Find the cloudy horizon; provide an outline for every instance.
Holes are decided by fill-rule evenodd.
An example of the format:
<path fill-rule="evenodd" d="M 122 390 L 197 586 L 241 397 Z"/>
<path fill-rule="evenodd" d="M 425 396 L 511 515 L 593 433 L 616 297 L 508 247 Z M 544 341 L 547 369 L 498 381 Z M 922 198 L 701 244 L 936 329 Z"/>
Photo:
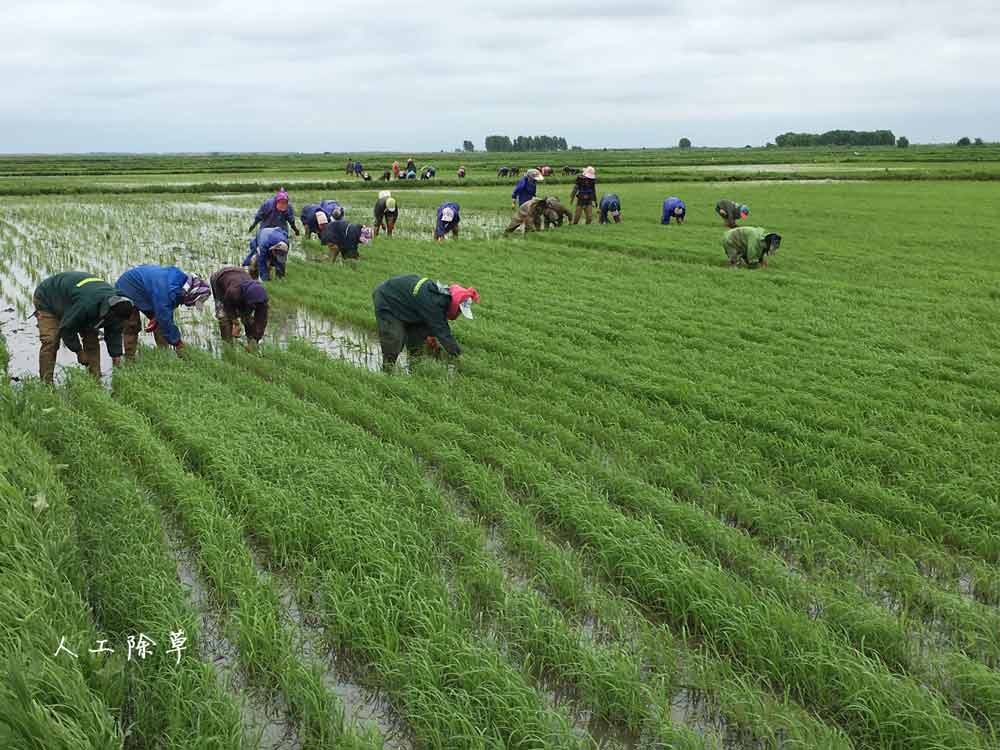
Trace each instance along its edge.
<path fill-rule="evenodd" d="M 481 150 L 486 134 L 552 134 L 586 148 L 671 146 L 686 136 L 697 146 L 759 146 L 786 131 L 889 129 L 915 143 L 952 142 L 963 136 L 1000 141 L 1000 80 L 988 71 L 1000 69 L 1000 15 L 991 1 L 957 0 L 939 17 L 924 3 L 895 0 L 716 1 L 711 7 L 685 0 L 673 3 L 633 0 L 586 12 L 569 0 L 551 0 L 543 5 L 517 2 L 481 10 L 476 3 L 424 4 L 345 2 L 324 10 L 303 2 L 156 0 L 140 6 L 119 1 L 54 0 L 4 9 L 12 36 L 0 53 L 5 92 L 0 104 L 1 153 L 453 150 L 468 138 Z"/>

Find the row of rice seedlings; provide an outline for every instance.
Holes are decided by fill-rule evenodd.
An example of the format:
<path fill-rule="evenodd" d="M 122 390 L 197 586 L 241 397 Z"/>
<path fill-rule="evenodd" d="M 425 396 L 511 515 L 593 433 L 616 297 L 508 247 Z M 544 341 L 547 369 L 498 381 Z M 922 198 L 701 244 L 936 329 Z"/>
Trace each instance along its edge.
<path fill-rule="evenodd" d="M 943 649 L 934 655 L 932 665 L 941 660 L 943 669 L 931 668 L 911 650 L 906 633 L 895 618 L 866 604 L 859 595 L 849 596 L 841 586 L 806 583 L 789 575 L 782 560 L 767 555 L 747 537 L 715 522 L 698 509 L 670 502 L 654 490 L 624 473 L 602 466 L 599 460 L 583 466 L 563 455 L 559 447 L 564 440 L 544 419 L 536 424 L 537 442 L 526 438 L 507 425 L 520 422 L 524 406 L 519 393 L 516 407 L 502 409 L 503 395 L 495 392 L 492 399 L 484 397 L 473 410 L 458 401 L 461 384 L 450 387 L 448 400 L 430 391 L 428 383 L 400 383 L 395 390 L 405 392 L 408 399 L 434 407 L 436 412 L 464 425 L 472 434 L 487 435 L 505 446 L 517 446 L 545 460 L 551 474 L 591 476 L 599 481 L 598 490 L 640 517 L 650 516 L 665 533 L 679 537 L 779 599 L 791 606 L 829 623 L 835 632 L 843 632 L 854 645 L 896 670 L 915 671 L 956 700 L 968 703 L 968 711 L 975 718 L 990 717 L 999 706 L 995 673 L 960 654 Z"/>
<path fill-rule="evenodd" d="M 588 715 L 596 720 L 624 724 L 631 732 L 638 733 L 642 725 L 659 732 L 666 727 L 661 715 L 649 713 L 651 709 L 668 704 L 664 696 L 656 697 L 658 686 L 641 686 L 641 666 L 634 655 L 593 644 L 575 628 L 568 625 L 557 611 L 537 599 L 533 592 L 510 591 L 495 560 L 482 552 L 483 544 L 479 532 L 454 516 L 453 511 L 443 504 L 440 512 L 424 515 L 423 522 L 437 545 L 449 558 L 455 580 L 466 589 L 481 618 L 494 625 L 523 668 L 537 679 L 555 680 L 570 687 L 578 703 L 586 706 Z M 420 469 L 404 453 L 397 458 L 396 470 L 400 480 L 412 486 L 425 481 Z M 327 432 L 326 440 L 345 439 L 343 427 L 328 421 L 319 421 L 311 434 Z M 301 412 L 304 421 L 311 411 L 288 404 L 286 395 L 275 389 L 266 399 L 286 411 Z M 216 364 L 207 372 L 230 383 L 241 382 Z M 268 362 L 257 358 L 243 358 L 255 368 Z M 245 375 L 241 387 L 252 388 L 255 380 Z M 265 373 L 269 380 L 277 376 L 272 368 Z M 672 728 L 674 738 L 679 730 Z M 346 435 L 355 435 L 353 428 Z"/>
<path fill-rule="evenodd" d="M 303 661 L 290 635 L 286 613 L 276 592 L 256 574 L 239 520 L 228 512 L 223 502 L 207 484 L 187 472 L 171 451 L 154 434 L 150 425 L 142 416 L 115 401 L 94 381 L 75 378 L 66 388 L 74 406 L 90 415 L 112 442 L 116 458 L 130 465 L 166 513 L 175 513 L 195 551 L 198 566 L 212 584 L 216 596 L 233 628 L 241 666 L 250 681 L 280 694 L 298 724 L 299 741 L 306 747 L 373 747 L 382 745 L 377 736 L 363 738 L 345 723 L 343 706 L 324 686 L 322 672 Z"/>
<path fill-rule="evenodd" d="M 478 512 L 482 512 L 502 530 L 505 543 L 534 570 L 530 582 L 544 589 L 548 596 L 586 622 L 597 615 L 612 638 L 630 643 L 637 638 L 653 681 L 666 685 L 674 681 L 675 658 L 669 645 L 669 634 L 638 617 L 620 598 L 607 596 L 587 584 L 572 549 L 546 541 L 536 526 L 537 519 L 512 500 L 503 485 L 493 473 L 453 446 L 444 444 L 418 430 L 404 430 L 378 405 L 387 396 L 374 386 L 382 379 L 355 379 L 350 372 L 342 373 L 335 386 L 327 386 L 319 377 L 333 377 L 310 348 L 292 344 L 287 353 L 269 352 L 283 366 L 279 372 L 265 360 L 243 357 L 243 363 L 266 378 L 286 381 L 299 395 L 382 436 L 399 443 L 428 458 L 455 485 L 463 488 Z M 847 740 L 788 705 L 778 705 L 762 696 L 756 686 L 748 687 L 737 678 L 716 666 L 702 668 L 713 677 L 702 689 L 720 695 L 720 709 L 738 726 L 749 727 L 754 736 L 780 741 L 811 747 L 839 747 Z M 415 407 L 394 402 L 400 417 L 409 420 Z M 683 656 L 682 661 L 692 661 L 691 655 Z"/>
<path fill-rule="evenodd" d="M 48 455 L 13 424 L 7 411 L 12 393 L 0 385 L 0 398 L 4 402 L 0 417 L 0 674 L 0 747 L 87 747 L 104 750 L 123 747 L 124 732 L 119 713 L 124 702 L 124 661 L 119 655 L 107 658 L 87 652 L 99 640 L 86 603 L 80 596 L 84 580 L 75 528 L 76 521 L 55 466 Z M 79 659 L 59 651 L 59 645 L 68 643 Z M 0 340 L 0 355 L 5 351 Z"/>
<path fill-rule="evenodd" d="M 627 586 L 636 597 L 676 624 L 692 627 L 749 668 L 762 669 L 777 683 L 814 708 L 831 710 L 840 722 L 853 715 L 845 730 L 863 737 L 879 736 L 889 744 L 927 741 L 928 733 L 975 743 L 980 741 L 970 727 L 950 717 L 941 702 L 907 679 L 891 676 L 870 659 L 840 645 L 835 634 L 769 598 L 757 598 L 734 579 L 686 553 L 681 545 L 668 541 L 642 523 L 622 516 L 605 504 L 588 498 L 585 489 L 570 478 L 554 476 L 534 455 L 493 443 L 489 437 L 467 432 L 459 423 L 429 420 L 423 428 L 442 439 L 456 441 L 491 466 L 504 469 L 512 483 L 524 489 L 537 510 L 591 551 L 595 563 L 605 567 L 609 576 Z M 898 721 L 890 731 L 887 725 L 855 714 L 865 704 L 876 715 L 890 709 Z M 845 708 L 841 691 L 850 684 L 852 688 L 855 708 Z M 775 638 L 773 651 L 766 644 Z M 791 659 L 793 651 L 804 657 Z M 730 625 L 720 628 L 723 618 Z M 827 677 L 818 679 L 820 669 Z M 831 673 L 838 677 L 830 683 Z"/>
<path fill-rule="evenodd" d="M 487 350 L 501 349 L 498 355 L 503 357 L 504 368 L 499 370 L 489 360 L 489 352 L 483 353 L 477 350 L 477 360 L 483 359 L 483 373 L 489 372 L 489 378 L 503 378 L 507 368 L 512 367 L 523 369 L 527 372 L 535 371 L 540 364 L 538 360 L 546 355 L 535 353 L 528 362 L 516 356 L 516 350 L 502 339 L 491 339 L 485 334 L 478 338 Z M 306 290 L 313 289 L 303 281 L 296 281 L 296 287 L 280 290 L 301 298 L 312 306 L 326 313 L 344 317 L 352 313 L 352 322 L 363 319 L 365 314 L 358 315 L 356 307 L 350 307 L 351 299 L 344 300 L 340 295 L 302 294 Z M 567 380 L 569 388 L 575 391 L 577 399 L 581 400 L 593 390 L 593 384 L 586 382 L 571 372 L 562 374 L 562 380 Z M 839 517 L 837 522 L 846 533 L 864 532 L 865 527 L 854 523 L 855 515 L 851 513 L 839 513 L 834 507 L 833 514 Z M 968 570 L 963 564 L 960 569 L 946 564 L 950 556 L 946 555 L 933 563 L 933 548 L 926 552 L 932 556 L 932 567 L 937 570 L 945 570 L 951 567 L 956 580 Z M 876 533 L 868 534 L 867 539 L 875 542 L 884 539 L 888 545 L 900 537 L 898 533 L 885 534 L 882 529 L 875 528 Z M 926 544 L 922 542 L 912 543 L 904 538 L 902 542 L 905 551 L 917 558 Z M 981 569 L 973 575 L 985 585 L 989 579 L 989 571 Z M 663 420 L 663 424 L 668 424 L 682 413 L 672 407 L 670 417 Z M 549 382 L 552 378 L 532 378 L 526 382 L 530 386 L 534 382 Z M 553 355 L 553 362 L 565 362 L 561 355 Z M 471 371 L 479 362 L 468 364 L 467 371 Z M 599 400 L 588 399 L 591 404 L 599 404 Z M 981 586 L 976 588 L 988 591 L 990 586 Z M 899 549 L 898 544 L 895 549 L 888 547 L 892 552 Z M 661 409 L 669 408 L 663 405 L 657 406 Z"/>
<path fill-rule="evenodd" d="M 125 400 L 149 416 L 190 462 L 233 502 L 240 497 L 250 530 L 267 541 L 277 559 L 291 565 L 308 559 L 322 570 L 321 600 L 329 638 L 353 657 L 370 664 L 381 684 L 412 729 L 417 743 L 438 747 L 460 737 L 477 746 L 566 745 L 572 739 L 565 720 L 544 709 L 538 696 L 506 662 L 495 642 L 469 640 L 469 604 L 463 592 L 451 590 L 439 573 L 435 549 L 421 528 L 419 513 L 407 508 L 409 492 L 391 482 L 392 469 L 375 454 L 341 443 L 335 456 L 301 430 L 301 420 L 258 409 L 254 399 L 233 396 L 231 389 L 206 382 L 202 374 L 184 370 L 185 364 L 150 353 L 141 367 L 166 366 L 171 386 L 153 391 L 135 376 L 139 366 L 116 377 L 115 389 Z M 244 451 L 241 461 L 214 449 L 228 431 L 231 418 L 260 435 L 281 461 L 259 466 L 256 445 Z M 215 428 L 193 431 L 177 410 L 180 403 L 190 404 L 194 392 L 206 400 L 197 402 Z"/>
<path fill-rule="evenodd" d="M 114 461 L 107 441 L 91 420 L 70 410 L 52 389 L 29 383 L 21 389 L 18 418 L 53 453 L 67 464 L 66 476 L 73 478 L 67 489 L 78 517 L 77 531 L 83 558 L 86 596 L 93 608 L 100 640 L 95 647 L 108 646 L 120 657 L 127 641 L 144 635 L 157 643 L 144 659 L 132 652 L 126 660 L 119 688 L 126 696 L 121 719 L 135 742 L 151 745 L 162 744 L 195 748 L 241 748 L 251 746 L 235 697 L 218 686 L 212 667 L 196 658 L 201 637 L 199 619 L 189 605 L 165 546 L 159 516 L 135 480 Z M 187 641 L 175 643 L 167 637 L 180 632 Z"/>

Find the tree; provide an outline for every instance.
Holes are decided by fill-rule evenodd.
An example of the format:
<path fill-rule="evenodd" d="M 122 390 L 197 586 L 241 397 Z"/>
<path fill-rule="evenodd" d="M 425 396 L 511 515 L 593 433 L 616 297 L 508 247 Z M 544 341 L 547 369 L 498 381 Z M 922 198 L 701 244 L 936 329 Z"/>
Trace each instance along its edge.
<path fill-rule="evenodd" d="M 910 144 L 908 138 L 904 136 L 900 136 L 897 140 L 897 144 L 896 145 L 900 148 L 907 148 Z"/>
<path fill-rule="evenodd" d="M 974 141 L 974 145 L 979 146 L 985 145 L 982 139 L 977 137 Z"/>
<path fill-rule="evenodd" d="M 787 133 L 777 136 L 775 140 L 778 146 L 784 147 L 791 146 L 850 146 L 895 145 L 896 139 L 891 130 L 864 131 L 842 130 L 832 130 L 821 134 L 801 133 Z"/>
<path fill-rule="evenodd" d="M 686 138 L 687 137 L 683 137 L 679 140 L 678 147 L 684 149 L 688 149 L 692 147 L 692 143 L 691 143 L 690 139 Z"/>
<path fill-rule="evenodd" d="M 463 143 L 463 147 L 464 151 L 469 152 L 475 152 L 475 146 L 471 140 L 465 140 Z"/>
<path fill-rule="evenodd" d="M 503 135 L 490 135 L 485 138 L 485 148 L 487 152 L 509 152 L 513 150 L 513 145 L 509 136 Z"/>
<path fill-rule="evenodd" d="M 971 140 L 967 137 L 961 137 L 957 142 L 957 146 L 967 146 L 971 145 Z"/>

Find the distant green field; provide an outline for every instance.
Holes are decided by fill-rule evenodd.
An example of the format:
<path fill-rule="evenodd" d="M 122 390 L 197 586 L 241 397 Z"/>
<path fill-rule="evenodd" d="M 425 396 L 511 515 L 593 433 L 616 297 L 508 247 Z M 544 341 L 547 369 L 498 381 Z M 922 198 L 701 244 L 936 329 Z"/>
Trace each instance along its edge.
<path fill-rule="evenodd" d="M 330 264 L 318 243 L 295 241 L 287 279 L 268 284 L 273 306 L 269 338 L 259 356 L 220 347 L 211 310 L 177 315 L 190 348 L 185 359 L 147 349 L 103 389 L 66 362 L 55 390 L 35 383 L 30 291 L 49 272 L 76 267 L 109 278 L 139 261 L 175 263 L 204 275 L 243 256 L 252 212 L 269 193 L 222 190 L 184 194 L 8 196 L 0 217 L 0 311 L 17 386 L 0 386 L 0 529 L 13 529 L 0 547 L 0 746 L 43 745 L 59 735 L 68 747 L 312 747 L 993 749 L 1000 745 L 1000 348 L 1000 259 L 991 245 L 1000 181 L 761 180 L 752 168 L 773 150 L 747 151 L 639 152 L 553 156 L 544 161 L 597 164 L 600 189 L 622 196 L 624 224 L 567 226 L 535 235 L 500 236 L 510 214 L 510 183 L 400 189 L 399 236 L 376 239 L 357 265 Z M 21 160 L 5 178 L 28 187 L 197 181 L 289 184 L 295 209 L 326 196 L 343 202 L 351 221 L 367 221 L 379 187 L 302 188 L 347 158 L 329 156 L 315 172 L 295 157 L 213 157 L 215 174 L 182 157 L 110 160 L 115 175 L 101 175 L 97 160 Z M 371 297 L 375 284 L 404 272 L 478 287 L 476 318 L 453 324 L 465 353 L 456 364 L 422 357 L 394 376 L 381 373 Z M 867 150 L 860 164 L 832 149 L 782 175 L 909 167 L 957 177 L 983 149 Z M 783 234 L 784 243 L 766 271 L 726 268 L 715 201 L 725 197 L 750 205 L 749 222 Z M 100 637 L 118 645 L 139 631 L 162 639 L 181 626 L 191 641 L 179 664 L 160 647 L 147 663 L 114 656 L 53 656 L 62 635 L 83 652 Z M 430 243 L 435 207 L 446 199 L 461 204 L 461 237 Z M 416 158 L 449 172 L 461 159 L 476 172 L 539 159 L 447 155 Z M 661 226 L 660 205 L 669 194 L 686 199 L 687 224 Z M 554 179 L 538 191 L 568 199 L 569 182 Z M 697 180 L 632 181 L 680 169 Z M 58 163 L 75 177 L 28 176 Z M 767 164 L 773 173 L 794 161 L 785 150 Z"/>

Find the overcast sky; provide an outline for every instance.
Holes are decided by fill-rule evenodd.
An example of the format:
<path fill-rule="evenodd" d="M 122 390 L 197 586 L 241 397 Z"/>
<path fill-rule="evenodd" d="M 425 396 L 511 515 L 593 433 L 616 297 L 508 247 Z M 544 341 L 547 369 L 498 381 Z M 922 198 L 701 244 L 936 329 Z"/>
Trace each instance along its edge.
<path fill-rule="evenodd" d="M 820 0 L 622 0 L 592 4 L 571 0 L 424 3 L 387 0 L 317 2 L 240 0 L 0 0 L 5 42 L 0 49 L 0 152 L 171 151 L 331 151 L 452 149 L 470 138 L 480 150 L 486 134 L 555 134 L 583 147 L 673 145 L 684 135 L 698 145 L 760 145 L 782 132 L 888 128 L 917 142 L 952 142 L 962 135 L 1000 141 L 1000 14 L 996 1 Z"/>

